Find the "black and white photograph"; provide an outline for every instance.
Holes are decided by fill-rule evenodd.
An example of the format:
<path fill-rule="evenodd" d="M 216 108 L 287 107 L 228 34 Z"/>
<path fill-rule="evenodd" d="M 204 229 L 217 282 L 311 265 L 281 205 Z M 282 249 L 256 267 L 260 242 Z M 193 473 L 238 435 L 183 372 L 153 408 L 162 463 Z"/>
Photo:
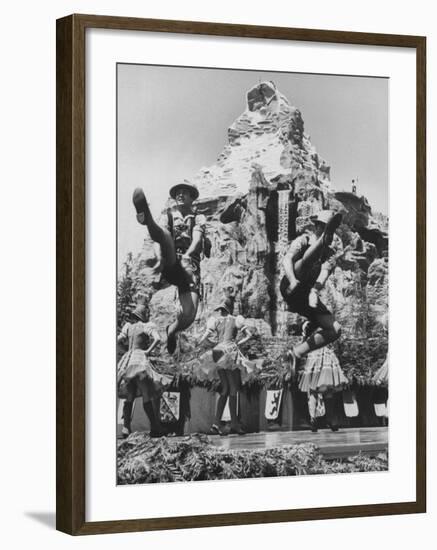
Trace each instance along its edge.
<path fill-rule="evenodd" d="M 437 512 L 436 474 L 437 444 L 432 420 L 437 417 L 436 383 L 437 261 L 432 235 L 437 234 L 437 161 L 437 110 L 431 105 L 437 86 L 437 30 L 432 3 L 419 0 L 405 9 L 393 0 L 371 4 L 341 0 L 284 3 L 280 0 L 241 2 L 83 0 L 40 3 L 18 0 L 3 7 L 2 165 L 3 325 L 2 365 L 21 380 L 19 394 L 4 383 L 3 509 L 0 545 L 7 550 L 36 546 L 45 550 L 94 550 L 104 541 L 105 550 L 136 549 L 266 550 L 274 544 L 328 550 L 412 550 L 420 539 L 435 539 Z"/>
<path fill-rule="evenodd" d="M 117 63 L 117 277 L 116 362 L 113 366 L 117 405 L 117 485 L 351 473 L 388 471 L 389 388 L 389 268 L 388 123 L 389 79 L 381 77 L 298 73 Z"/>

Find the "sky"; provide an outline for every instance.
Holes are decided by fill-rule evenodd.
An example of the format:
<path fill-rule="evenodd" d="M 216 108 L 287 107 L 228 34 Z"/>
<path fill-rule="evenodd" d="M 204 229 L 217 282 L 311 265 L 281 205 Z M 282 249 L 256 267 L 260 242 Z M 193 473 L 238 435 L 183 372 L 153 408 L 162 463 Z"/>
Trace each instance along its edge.
<path fill-rule="evenodd" d="M 118 237 L 118 256 L 121 263 L 129 252 L 138 253 L 147 230 L 137 223 L 131 199 L 134 187 L 143 187 L 153 211 L 158 214 L 167 199 L 169 188 L 180 180 L 192 178 L 200 168 L 213 164 L 227 142 L 227 129 L 246 109 L 246 91 L 263 80 L 273 80 L 280 92 L 286 96 L 290 103 L 301 110 L 306 132 L 318 153 L 331 167 L 331 180 L 334 190 L 351 190 L 351 179 L 359 178 L 357 194 L 366 195 L 373 209 L 388 215 L 388 104 L 389 80 L 382 78 L 237 70 L 119 64 L 117 68 Z"/>

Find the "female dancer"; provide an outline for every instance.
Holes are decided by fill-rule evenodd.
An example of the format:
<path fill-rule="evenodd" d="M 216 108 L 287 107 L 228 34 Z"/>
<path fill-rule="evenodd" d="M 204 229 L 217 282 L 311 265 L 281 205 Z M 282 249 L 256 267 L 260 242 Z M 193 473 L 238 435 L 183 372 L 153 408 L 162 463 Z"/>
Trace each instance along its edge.
<path fill-rule="evenodd" d="M 223 435 L 220 426 L 222 416 L 228 397 L 231 419 L 231 428 L 230 433 L 242 435 L 246 433 L 240 425 L 237 415 L 237 396 L 241 386 L 241 377 L 240 370 L 243 366 L 240 359 L 241 353 L 237 347 L 250 339 L 252 335 L 245 323 L 245 319 L 241 315 L 233 316 L 233 299 L 227 298 L 214 310 L 219 312 L 219 316 L 213 316 L 208 319 L 206 330 L 199 343 L 207 341 L 215 344 L 212 350 L 212 358 L 219 374 L 221 388 L 216 410 L 215 420 L 210 431 L 210 435 Z M 240 330 L 244 337 L 237 342 L 236 338 Z"/>
<path fill-rule="evenodd" d="M 117 369 L 117 383 L 119 390 L 122 384 L 127 395 L 123 408 L 123 424 L 122 435 L 126 438 L 131 432 L 131 418 L 133 405 L 138 391 L 142 397 L 144 411 L 150 422 L 151 428 L 150 437 L 159 437 L 161 433 L 159 420 L 156 416 L 153 407 L 152 399 L 157 395 L 153 381 L 158 377 L 152 367 L 149 356 L 152 351 L 160 342 L 160 337 L 155 324 L 149 322 L 149 311 L 146 305 L 138 305 L 131 315 L 131 320 L 124 325 L 118 337 L 118 342 L 128 345 L 128 350 L 119 361 Z"/>
<path fill-rule="evenodd" d="M 323 399 L 328 425 L 332 431 L 338 431 L 338 426 L 334 409 L 333 397 L 336 392 L 343 391 L 349 383 L 342 370 L 338 359 L 333 351 L 328 347 L 324 347 L 309 353 L 306 359 L 305 367 L 300 377 L 299 384 L 299 389 L 307 393 L 311 427 L 312 432 L 317 432 L 317 410 Z M 302 332 L 305 339 L 314 329 L 308 321 L 302 325 Z"/>

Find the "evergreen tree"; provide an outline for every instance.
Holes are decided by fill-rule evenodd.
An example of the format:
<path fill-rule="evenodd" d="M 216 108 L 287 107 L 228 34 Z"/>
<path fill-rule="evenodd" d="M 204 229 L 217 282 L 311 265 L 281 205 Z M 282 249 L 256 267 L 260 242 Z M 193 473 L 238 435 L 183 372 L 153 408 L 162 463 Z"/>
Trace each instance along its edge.
<path fill-rule="evenodd" d="M 137 291 L 135 279 L 133 275 L 133 257 L 132 253 L 128 253 L 125 261 L 123 265 L 123 270 L 118 279 L 117 290 L 117 326 L 119 330 L 128 319 L 131 312 L 135 305 L 134 301 L 134 297 Z"/>

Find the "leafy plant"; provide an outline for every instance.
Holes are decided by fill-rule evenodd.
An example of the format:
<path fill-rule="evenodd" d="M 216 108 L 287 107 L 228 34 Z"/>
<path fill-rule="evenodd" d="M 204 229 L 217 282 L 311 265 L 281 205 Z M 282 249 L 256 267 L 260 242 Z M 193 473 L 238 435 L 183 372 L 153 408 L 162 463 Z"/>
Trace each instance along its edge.
<path fill-rule="evenodd" d="M 142 433 L 135 433 L 118 445 L 117 468 L 119 484 L 129 484 L 203 480 L 231 479 L 339 473 L 388 470 L 387 454 L 383 453 L 374 458 L 359 455 L 342 460 L 326 461 L 314 444 L 307 444 L 250 450 L 228 450 L 212 445 L 206 435 L 194 435 L 183 438 L 170 438 L 152 439 Z"/>

